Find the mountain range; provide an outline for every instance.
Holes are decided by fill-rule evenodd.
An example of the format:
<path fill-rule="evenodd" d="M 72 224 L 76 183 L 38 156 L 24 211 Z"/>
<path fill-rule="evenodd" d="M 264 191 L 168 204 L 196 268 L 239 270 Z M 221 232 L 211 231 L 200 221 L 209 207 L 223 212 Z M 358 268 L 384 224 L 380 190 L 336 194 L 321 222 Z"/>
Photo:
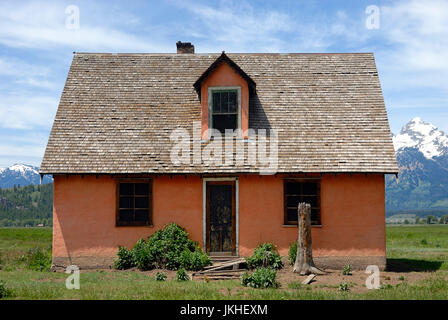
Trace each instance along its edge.
<path fill-rule="evenodd" d="M 431 124 L 424 121 L 420 118 L 416 117 L 406 124 L 397 135 L 392 136 L 399 166 L 399 171 L 398 180 L 393 176 L 386 176 L 386 211 L 410 211 L 433 210 L 442 212 L 448 212 L 448 135 Z"/>
<path fill-rule="evenodd" d="M 40 176 L 38 170 L 39 168 L 34 166 L 22 164 L 15 164 L 11 166 L 4 168 L 0 168 L 0 188 L 10 188 L 16 185 L 24 186 L 32 184 L 40 184 Z M 44 176 L 42 182 L 43 184 L 52 182 L 52 178 L 48 176 Z"/>

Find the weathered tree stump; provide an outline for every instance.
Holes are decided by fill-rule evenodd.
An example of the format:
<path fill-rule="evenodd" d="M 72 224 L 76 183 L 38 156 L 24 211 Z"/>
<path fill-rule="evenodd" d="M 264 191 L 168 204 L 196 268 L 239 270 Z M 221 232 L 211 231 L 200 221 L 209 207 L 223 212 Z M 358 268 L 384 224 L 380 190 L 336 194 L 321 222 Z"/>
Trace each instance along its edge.
<path fill-rule="evenodd" d="M 293 272 L 298 273 L 301 275 L 316 274 L 324 274 L 325 272 L 316 267 L 313 260 L 312 255 L 311 225 L 311 208 L 310 204 L 306 203 L 298 203 L 298 232 L 297 253 L 295 262 Z"/>

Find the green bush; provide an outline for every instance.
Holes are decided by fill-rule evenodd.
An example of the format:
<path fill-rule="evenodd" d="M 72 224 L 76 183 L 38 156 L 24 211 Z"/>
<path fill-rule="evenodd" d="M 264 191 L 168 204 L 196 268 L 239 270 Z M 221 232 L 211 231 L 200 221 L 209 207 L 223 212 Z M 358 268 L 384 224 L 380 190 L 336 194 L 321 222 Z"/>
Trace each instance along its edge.
<path fill-rule="evenodd" d="M 6 287 L 6 282 L 5 282 L 2 280 L 0 280 L 0 299 L 12 296 L 12 291 Z"/>
<path fill-rule="evenodd" d="M 352 265 L 349 264 L 345 265 L 343 270 L 342 273 L 344 275 L 352 275 L 351 270 L 352 272 L 351 266 Z"/>
<path fill-rule="evenodd" d="M 296 259 L 297 251 L 297 242 L 292 242 L 289 248 L 289 255 L 288 253 L 289 261 L 290 265 L 294 265 Z"/>
<path fill-rule="evenodd" d="M 127 249 L 126 247 L 120 246 L 118 252 L 118 258 L 114 263 L 114 268 L 122 270 L 131 268 L 135 266 L 135 262 L 133 253 L 132 251 Z"/>
<path fill-rule="evenodd" d="M 187 270 L 191 270 L 196 271 L 203 270 L 204 266 L 211 265 L 212 263 L 211 259 L 198 248 L 195 251 L 191 251 L 187 249 L 182 252 L 181 257 L 181 266 Z"/>
<path fill-rule="evenodd" d="M 242 277 L 241 280 L 242 285 L 255 288 L 276 288 L 280 285 L 276 280 L 277 271 L 272 268 L 258 268 L 251 273 L 246 272 Z"/>
<path fill-rule="evenodd" d="M 171 223 L 162 229 L 157 231 L 145 241 L 144 239 L 140 239 L 131 251 L 132 255 L 132 260 L 128 254 L 124 249 L 121 256 L 119 249 L 118 259 L 115 264 L 123 269 L 131 268 L 135 266 L 141 270 L 148 270 L 152 268 L 162 268 L 172 270 L 176 270 L 182 267 L 188 270 L 202 270 L 205 266 L 213 264 L 210 259 L 200 248 L 195 241 L 190 240 L 186 231 L 175 223 Z"/>
<path fill-rule="evenodd" d="M 38 248 L 32 248 L 28 250 L 26 254 L 21 257 L 21 261 L 23 261 L 28 269 L 36 271 L 50 271 L 51 265 L 51 250 L 46 250 L 42 248 L 36 247 Z"/>
<path fill-rule="evenodd" d="M 249 268 L 254 269 L 260 267 L 271 267 L 275 269 L 281 269 L 283 266 L 280 255 L 278 253 L 276 246 L 272 243 L 263 243 L 254 250 L 254 254 L 246 259 Z"/>
<path fill-rule="evenodd" d="M 349 284 L 346 282 L 342 283 L 340 283 L 339 286 L 339 290 L 342 291 L 347 291 L 351 290 L 349 288 Z"/>
<path fill-rule="evenodd" d="M 155 280 L 158 281 L 166 281 L 167 279 L 167 275 L 165 273 L 161 272 L 157 272 L 156 277 L 155 275 Z"/>
<path fill-rule="evenodd" d="M 175 276 L 176 281 L 189 281 L 190 279 L 190 278 L 186 272 L 187 271 L 183 268 L 180 268 L 176 273 L 176 278 Z"/>
<path fill-rule="evenodd" d="M 145 271 L 154 268 L 154 259 L 151 253 L 150 247 L 149 247 L 147 243 L 144 239 L 140 239 L 136 244 L 132 250 L 135 266 L 140 270 Z"/>

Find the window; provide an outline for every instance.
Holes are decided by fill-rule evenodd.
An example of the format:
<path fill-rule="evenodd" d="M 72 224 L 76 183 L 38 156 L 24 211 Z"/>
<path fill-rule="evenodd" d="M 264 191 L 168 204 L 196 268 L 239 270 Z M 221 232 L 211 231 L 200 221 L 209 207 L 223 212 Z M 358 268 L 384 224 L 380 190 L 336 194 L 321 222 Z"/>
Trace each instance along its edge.
<path fill-rule="evenodd" d="M 320 208 L 320 179 L 296 179 L 292 180 L 284 180 L 284 225 L 294 225 L 298 223 L 298 203 L 303 202 L 311 204 L 311 221 L 312 225 L 321 225 Z"/>
<path fill-rule="evenodd" d="M 230 129 L 235 130 L 239 128 L 240 91 L 240 88 L 234 89 L 221 89 L 211 89 L 211 105 L 209 106 L 210 114 L 210 128 L 216 129 L 223 134 L 225 133 L 225 129 Z"/>
<path fill-rule="evenodd" d="M 117 184 L 117 207 L 116 226 L 143 226 L 152 224 L 152 181 L 119 181 Z"/>

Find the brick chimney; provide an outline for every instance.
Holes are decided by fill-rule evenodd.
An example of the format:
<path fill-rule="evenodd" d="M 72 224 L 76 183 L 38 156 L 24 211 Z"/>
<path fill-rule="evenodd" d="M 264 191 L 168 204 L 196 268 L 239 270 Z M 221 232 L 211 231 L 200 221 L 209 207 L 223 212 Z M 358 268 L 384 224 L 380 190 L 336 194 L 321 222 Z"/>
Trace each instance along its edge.
<path fill-rule="evenodd" d="M 176 43 L 177 47 L 177 54 L 193 54 L 195 53 L 194 46 L 189 42 L 183 42 L 179 41 Z"/>

